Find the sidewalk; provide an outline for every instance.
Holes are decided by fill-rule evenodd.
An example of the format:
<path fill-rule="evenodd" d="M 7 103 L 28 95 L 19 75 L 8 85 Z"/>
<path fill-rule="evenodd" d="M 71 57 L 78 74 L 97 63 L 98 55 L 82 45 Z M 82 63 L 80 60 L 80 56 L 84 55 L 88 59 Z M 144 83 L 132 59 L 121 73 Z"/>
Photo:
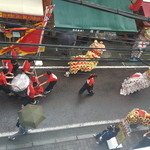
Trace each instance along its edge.
<path fill-rule="evenodd" d="M 17 137 L 14 141 L 10 141 L 8 140 L 6 135 L 1 137 L 0 140 L 0 150 L 51 150 L 108 150 L 108 146 L 104 143 L 100 145 L 97 145 L 95 139 L 93 138 L 93 134 L 98 132 L 104 129 L 108 124 L 103 124 L 101 125 L 87 126 L 81 127 L 58 129 L 49 130 L 41 132 L 34 130 L 30 131 L 30 133 L 26 135 L 22 135 Z M 143 135 L 146 131 L 144 130 L 149 129 L 142 126 L 137 127 L 139 128 L 134 128 L 132 133 L 131 136 L 127 137 L 123 143 L 122 142 L 123 146 L 122 150 L 132 150 L 133 147 L 137 146 L 139 142 L 143 139 Z M 149 144 L 150 147 L 150 143 L 146 143 Z"/>

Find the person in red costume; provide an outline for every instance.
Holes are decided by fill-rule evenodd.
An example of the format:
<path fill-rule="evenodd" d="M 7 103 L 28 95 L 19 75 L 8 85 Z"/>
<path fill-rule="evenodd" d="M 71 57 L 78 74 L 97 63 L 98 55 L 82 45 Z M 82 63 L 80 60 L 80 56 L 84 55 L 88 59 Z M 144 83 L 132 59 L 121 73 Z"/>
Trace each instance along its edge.
<path fill-rule="evenodd" d="M 31 63 L 33 63 L 33 60 L 25 60 L 23 64 L 23 66 L 22 71 L 27 74 L 29 75 L 33 75 L 34 74 L 31 70 L 30 72 Z"/>
<path fill-rule="evenodd" d="M 45 84 L 49 83 L 47 87 L 46 87 L 44 92 L 43 93 L 43 94 L 47 94 L 51 92 L 54 86 L 57 82 L 57 76 L 50 71 L 47 71 L 46 73 L 39 76 L 37 77 L 39 78 L 45 76 L 48 78 L 45 82 L 41 83 L 39 86 L 45 85 Z"/>
<path fill-rule="evenodd" d="M 35 94 L 40 94 L 44 92 L 44 90 L 43 86 L 40 86 L 40 82 L 36 76 L 32 76 L 34 77 L 30 79 L 32 81 L 35 92 Z"/>
<path fill-rule="evenodd" d="M 26 106 L 28 104 L 37 104 L 38 102 L 38 101 L 34 99 L 37 97 L 46 97 L 44 95 L 40 94 L 36 94 L 35 90 L 32 83 L 30 83 L 27 89 L 27 94 L 28 98 L 27 96 L 27 102 L 26 103 L 22 105 L 22 107 Z"/>
<path fill-rule="evenodd" d="M 131 10 L 136 11 L 138 11 L 143 1 L 144 0 L 136 0 L 136 2 L 132 5 L 128 6 Z"/>
<path fill-rule="evenodd" d="M 79 91 L 79 95 L 80 95 L 86 90 L 87 90 L 89 94 L 87 95 L 92 96 L 94 94 L 93 89 L 94 84 L 95 80 L 94 78 L 98 76 L 95 74 L 91 74 L 84 85 L 82 87 Z"/>
<path fill-rule="evenodd" d="M 16 86 L 12 84 L 7 81 L 7 79 L 11 79 L 15 76 L 7 76 L 8 74 L 8 69 L 3 69 L 2 73 L 1 71 L 0 74 L 0 90 L 2 90 L 7 93 L 10 93 L 11 91 L 9 87 L 10 86 Z"/>

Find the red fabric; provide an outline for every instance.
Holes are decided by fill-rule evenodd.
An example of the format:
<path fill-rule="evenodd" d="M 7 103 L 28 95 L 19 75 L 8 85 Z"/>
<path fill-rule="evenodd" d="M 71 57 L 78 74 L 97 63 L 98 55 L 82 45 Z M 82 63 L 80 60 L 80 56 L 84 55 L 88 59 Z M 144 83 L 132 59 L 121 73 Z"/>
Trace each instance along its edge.
<path fill-rule="evenodd" d="M 13 49 L 11 52 L 12 57 L 13 56 L 17 56 L 17 54 L 15 50 Z"/>
<path fill-rule="evenodd" d="M 35 92 L 35 91 L 32 84 L 31 83 L 28 87 L 27 95 L 31 98 L 34 98 Z"/>
<path fill-rule="evenodd" d="M 132 5 L 128 6 L 131 10 L 136 11 L 138 11 L 143 1 L 144 0 L 138 0 Z"/>
<path fill-rule="evenodd" d="M 40 39 L 42 31 L 42 30 L 44 23 L 42 22 L 40 23 L 42 24 L 37 27 L 34 27 L 37 29 L 30 29 L 26 31 L 26 34 L 17 41 L 15 42 L 18 43 L 27 43 L 34 44 L 38 44 L 40 43 Z M 7 52 L 10 51 L 12 51 L 14 49 L 19 52 L 25 54 L 30 54 L 37 53 L 38 49 L 38 46 L 34 46 L 20 45 L 12 45 L 8 47 L 6 47 L 0 50 L 0 55 L 2 55 Z"/>
<path fill-rule="evenodd" d="M 135 110 L 140 113 L 138 114 L 143 117 L 144 117 L 146 113 L 144 112 L 146 111 L 140 110 Z"/>
<path fill-rule="evenodd" d="M 23 66 L 22 70 L 25 72 L 28 71 L 30 71 L 30 64 L 28 60 L 25 60 Z"/>
<path fill-rule="evenodd" d="M 87 84 L 90 86 L 92 86 L 94 83 L 94 78 L 91 78 L 87 80 Z"/>
<path fill-rule="evenodd" d="M 132 75 L 134 76 L 130 76 L 130 78 L 139 77 L 141 76 L 139 75 Z"/>
<path fill-rule="evenodd" d="M 51 16 L 52 12 L 54 7 L 52 6 L 50 7 L 46 7 L 46 10 L 43 22 L 38 23 L 34 25 L 34 28 L 30 27 L 32 28 L 28 30 L 25 29 L 27 29 L 26 27 L 20 28 L 12 28 L 16 30 L 22 29 L 20 30 L 26 30 L 26 34 L 17 41 L 15 42 L 18 43 L 24 43 L 37 44 L 41 44 L 42 40 L 41 37 L 43 37 L 45 26 L 46 28 L 47 22 Z M 4 55 L 3 54 L 14 49 L 19 53 L 21 53 L 23 55 L 37 53 L 38 51 L 38 46 L 34 46 L 20 45 L 12 45 L 8 47 L 6 47 L 0 50 L 0 55 Z"/>
<path fill-rule="evenodd" d="M 48 80 L 46 82 L 58 81 L 57 80 L 56 74 L 55 76 L 52 72 L 49 76 L 46 72 L 45 74 L 42 74 L 48 78 Z"/>
<path fill-rule="evenodd" d="M 36 95 L 37 93 L 37 95 L 42 93 L 43 91 L 44 93 L 44 89 L 43 86 L 38 86 L 37 88 L 34 88 L 35 92 Z M 36 76 L 35 76 L 29 80 L 33 81 L 31 82 L 35 82 L 39 84 L 38 85 L 40 84 L 40 82 Z"/>
<path fill-rule="evenodd" d="M 0 85 L 6 84 L 7 83 L 5 75 L 1 72 L 0 75 Z"/>
<path fill-rule="evenodd" d="M 7 63 L 8 62 L 12 62 L 9 60 L 2 60 L 2 62 Z"/>
<path fill-rule="evenodd" d="M 9 72 L 12 72 L 13 68 L 13 66 L 11 62 L 7 62 L 6 64 L 6 68 L 7 68 Z"/>

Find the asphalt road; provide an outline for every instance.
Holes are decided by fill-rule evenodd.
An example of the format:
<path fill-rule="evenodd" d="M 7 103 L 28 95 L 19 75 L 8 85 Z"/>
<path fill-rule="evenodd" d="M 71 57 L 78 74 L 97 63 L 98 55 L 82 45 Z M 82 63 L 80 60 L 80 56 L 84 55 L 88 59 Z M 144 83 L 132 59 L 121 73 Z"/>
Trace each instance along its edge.
<path fill-rule="evenodd" d="M 150 112 L 150 101 L 149 99 L 150 95 L 149 88 L 142 90 L 141 91 L 128 96 L 120 96 L 119 92 L 121 84 L 125 78 L 131 75 L 136 72 L 144 72 L 146 69 L 96 69 L 92 71 L 98 74 L 95 85 L 94 90 L 95 94 L 91 97 L 86 96 L 87 92 L 83 97 L 78 97 L 78 91 L 85 82 L 90 73 L 79 73 L 75 75 L 72 75 L 68 78 L 64 77 L 63 75 L 66 70 L 62 69 L 55 69 L 51 70 L 58 76 L 58 81 L 52 92 L 48 94 L 46 98 L 40 98 L 40 105 L 42 105 L 47 118 L 37 127 L 40 128 L 51 127 L 72 124 L 89 122 L 107 120 L 111 120 L 124 118 L 127 114 L 130 111 L 134 108 L 138 108 L 143 109 Z M 1 91 L 0 92 L 0 119 L 1 117 L 0 126 L 0 132 L 8 132 L 16 130 L 15 123 L 16 125 L 17 111 L 21 109 L 21 105 L 24 100 L 19 99 L 15 97 L 10 97 Z M 38 75 L 46 71 L 47 70 L 37 70 Z"/>

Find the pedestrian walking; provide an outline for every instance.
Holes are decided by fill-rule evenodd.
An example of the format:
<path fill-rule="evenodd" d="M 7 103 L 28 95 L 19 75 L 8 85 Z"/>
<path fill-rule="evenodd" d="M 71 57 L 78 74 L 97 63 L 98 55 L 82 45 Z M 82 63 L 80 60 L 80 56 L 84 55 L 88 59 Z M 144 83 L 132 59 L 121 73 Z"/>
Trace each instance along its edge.
<path fill-rule="evenodd" d="M 111 125 L 109 126 L 104 130 L 101 132 L 97 134 L 92 135 L 94 136 L 94 138 L 98 141 L 95 143 L 100 144 L 102 142 L 109 140 L 114 137 L 116 137 L 119 131 L 120 131 L 119 127 L 118 127 L 114 125 Z"/>
<path fill-rule="evenodd" d="M 79 91 L 79 95 L 80 95 L 86 90 L 87 90 L 89 94 L 87 95 L 92 96 L 94 94 L 93 89 L 94 84 L 95 80 L 94 78 L 98 76 L 95 74 L 91 74 L 84 85 L 83 86 Z"/>
<path fill-rule="evenodd" d="M 13 135 L 8 137 L 9 140 L 15 140 L 17 136 L 22 135 L 24 135 L 28 133 L 28 127 L 22 126 L 19 121 L 19 120 L 18 118 L 16 125 L 17 128 L 19 129 L 18 132 Z"/>
<path fill-rule="evenodd" d="M 56 75 L 50 71 L 47 71 L 46 73 L 39 76 L 37 77 L 39 78 L 45 76 L 48 78 L 45 82 L 42 83 L 38 86 L 42 86 L 48 83 L 49 83 L 47 87 L 45 89 L 43 93 L 43 94 L 47 94 L 51 92 L 52 91 L 54 86 L 57 82 L 57 80 L 58 80 Z"/>

